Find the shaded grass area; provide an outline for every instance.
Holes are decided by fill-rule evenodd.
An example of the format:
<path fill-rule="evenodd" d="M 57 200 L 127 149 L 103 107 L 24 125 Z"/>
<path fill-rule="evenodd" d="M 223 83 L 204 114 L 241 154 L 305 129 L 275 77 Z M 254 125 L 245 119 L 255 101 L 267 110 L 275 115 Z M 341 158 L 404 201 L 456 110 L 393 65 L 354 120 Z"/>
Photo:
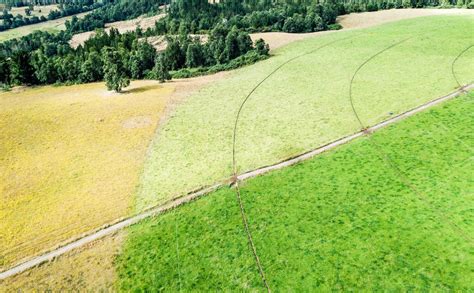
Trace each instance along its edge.
<path fill-rule="evenodd" d="M 20 92 L 0 93 L 0 268 L 54 246 L 70 238 L 125 216 L 129 213 L 139 175 L 147 148 L 173 89 L 159 85 L 157 81 L 135 81 L 127 91 L 122 94 L 107 92 L 103 83 L 69 86 L 28 88 Z"/>
<path fill-rule="evenodd" d="M 247 181 L 241 189 L 255 243 L 271 289 L 284 291 L 341 290 L 454 290 L 464 291 L 472 289 L 474 276 L 472 265 L 474 259 L 472 223 L 474 219 L 472 195 L 474 184 L 472 180 L 474 136 L 468 129 L 474 124 L 474 94 L 472 93 L 441 105 L 306 162 Z M 263 289 L 245 237 L 240 219 L 234 190 L 226 188 L 160 217 L 148 220 L 129 229 L 130 234 L 121 256 L 117 259 L 119 286 L 122 290 L 161 289 L 167 291 L 184 290 Z M 407 186 L 396 171 L 388 166 L 373 144 L 382 145 L 385 154 L 394 162 L 417 191 Z"/>
<path fill-rule="evenodd" d="M 427 17 L 403 21 L 365 30 L 335 33 L 308 39 L 294 43 L 276 51 L 276 56 L 252 66 L 235 71 L 230 77 L 202 90 L 177 109 L 176 113 L 155 139 L 150 155 L 147 160 L 136 202 L 136 209 L 141 210 L 145 207 L 161 203 L 170 198 L 231 176 L 232 170 L 232 132 L 234 120 L 241 103 L 250 90 L 283 62 L 335 40 L 342 40 L 317 52 L 295 60 L 284 67 L 258 88 L 245 106 L 238 127 L 236 151 L 239 173 L 265 165 L 271 164 L 319 146 L 359 130 L 348 100 L 349 81 L 356 68 L 370 56 L 394 43 L 411 36 L 415 37 L 383 54 L 374 60 L 359 73 L 354 85 L 354 97 L 361 97 L 355 101 L 363 120 L 371 125 L 452 91 L 458 86 L 451 74 L 451 64 L 456 55 L 474 41 L 474 36 L 470 33 L 474 20 L 472 16 L 443 17 Z M 472 50 L 457 62 L 455 70 L 465 83 L 474 80 Z"/>

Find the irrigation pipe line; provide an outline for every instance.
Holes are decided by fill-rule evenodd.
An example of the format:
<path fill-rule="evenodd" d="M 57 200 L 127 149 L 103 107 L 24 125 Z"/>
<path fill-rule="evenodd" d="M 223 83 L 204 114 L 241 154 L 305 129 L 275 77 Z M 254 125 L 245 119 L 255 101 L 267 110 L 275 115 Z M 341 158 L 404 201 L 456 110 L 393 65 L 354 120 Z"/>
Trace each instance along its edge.
<path fill-rule="evenodd" d="M 232 150 L 232 163 L 233 175 L 231 184 L 235 186 L 236 195 L 244 227 L 250 247 L 260 274 L 263 283 L 268 292 L 272 292 L 266 278 L 264 270 L 257 252 L 249 226 L 248 222 L 248 218 L 246 214 L 241 196 L 241 191 L 240 191 L 236 157 L 236 141 L 238 124 L 241 113 L 246 103 L 253 94 L 264 82 L 286 65 L 297 59 L 314 53 L 337 42 L 356 37 L 357 35 L 334 40 L 312 50 L 289 59 L 281 64 L 271 72 L 255 86 L 251 90 L 243 100 L 238 110 L 234 124 Z"/>
<path fill-rule="evenodd" d="M 349 97 L 353 112 L 361 127 L 363 133 L 367 134 L 369 138 L 368 141 L 374 145 L 379 155 L 398 176 L 401 182 L 413 192 L 423 201 L 430 206 L 435 213 L 442 219 L 456 229 L 457 229 L 462 237 L 469 242 L 474 243 L 473 239 L 468 236 L 458 225 L 450 220 L 447 216 L 436 209 L 426 196 L 413 185 L 403 172 L 383 149 L 384 148 L 370 138 L 371 131 L 365 127 L 358 114 L 354 106 L 352 92 L 352 88 L 354 80 L 357 74 L 366 64 L 384 52 L 412 38 L 408 38 L 393 44 L 373 55 L 360 65 L 352 76 L 349 89 Z M 473 45 L 464 50 L 455 58 L 452 64 L 452 69 L 453 75 L 458 83 L 459 87 L 458 91 L 465 93 L 469 86 L 462 86 L 456 77 L 453 70 L 454 64 L 458 58 Z"/>
<path fill-rule="evenodd" d="M 173 198 L 163 204 L 149 208 L 139 214 L 124 218 L 83 234 L 80 236 L 66 241 L 50 250 L 43 252 L 38 255 L 22 261 L 5 270 L 0 273 L 0 280 L 16 275 L 41 264 L 52 260 L 75 249 L 100 239 L 106 236 L 111 235 L 125 228 L 140 222 L 145 219 L 162 214 L 213 192 L 228 185 L 234 178 L 229 178 L 210 186 L 206 186 Z M 314 149 L 296 156 L 280 161 L 280 162 L 243 173 L 237 176 L 237 181 L 242 181 L 266 174 L 272 171 L 282 169 L 302 162 L 310 159 L 322 153 L 326 152 L 364 136 L 367 131 L 372 133 L 432 107 L 461 95 L 468 90 L 474 89 L 474 84 L 469 84 L 460 89 L 421 105 L 366 129 L 346 136 Z"/>
<path fill-rule="evenodd" d="M 456 75 L 454 67 L 455 67 L 455 64 L 460 57 L 470 49 L 473 47 L 474 47 L 474 44 L 473 44 L 469 46 L 462 51 L 456 56 L 451 65 L 451 69 L 452 75 L 456 82 L 458 86 L 458 88 L 462 88 L 463 87 Z"/>

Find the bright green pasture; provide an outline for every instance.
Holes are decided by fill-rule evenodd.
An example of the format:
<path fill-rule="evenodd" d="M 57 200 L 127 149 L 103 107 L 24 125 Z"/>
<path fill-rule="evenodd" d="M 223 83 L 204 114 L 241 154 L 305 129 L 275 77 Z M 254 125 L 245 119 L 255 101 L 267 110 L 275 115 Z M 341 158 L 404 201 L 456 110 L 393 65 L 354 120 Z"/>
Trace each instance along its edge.
<path fill-rule="evenodd" d="M 474 93 L 441 105 L 306 162 L 247 181 L 242 188 L 242 196 L 257 250 L 271 288 L 275 291 L 327 291 L 331 290 L 356 291 L 468 291 L 473 289 L 474 238 L 473 163 L 474 134 L 470 131 L 474 122 Z M 162 216 L 151 219 L 130 228 L 128 240 L 116 262 L 118 267 L 119 288 L 125 291 L 207 291 L 263 289 L 259 276 L 244 234 L 234 189 L 225 188 Z M 402 172 L 402 176 L 390 166 L 395 166 Z"/>
<path fill-rule="evenodd" d="M 155 139 L 145 166 L 136 202 L 137 210 L 160 203 L 172 197 L 230 176 L 232 172 L 232 133 L 234 121 L 241 102 L 254 86 L 285 61 L 334 41 L 338 41 L 316 52 L 294 60 L 272 76 L 257 90 L 244 107 L 238 127 L 236 156 L 239 173 L 282 160 L 357 131 L 358 125 L 351 111 L 348 95 L 350 79 L 359 65 L 382 49 L 407 38 L 412 38 L 377 57 L 359 72 L 353 85 L 354 103 L 366 124 L 370 125 L 455 90 L 456 83 L 451 73 L 451 64 L 457 54 L 474 42 L 472 31 L 474 16 L 438 16 L 407 20 L 370 29 L 353 31 L 342 31 L 297 42 L 276 51 L 276 56 L 252 66 L 235 71 L 229 77 L 201 90 L 180 106 Z M 474 47 L 456 62 L 455 70 L 464 84 L 474 80 Z"/>

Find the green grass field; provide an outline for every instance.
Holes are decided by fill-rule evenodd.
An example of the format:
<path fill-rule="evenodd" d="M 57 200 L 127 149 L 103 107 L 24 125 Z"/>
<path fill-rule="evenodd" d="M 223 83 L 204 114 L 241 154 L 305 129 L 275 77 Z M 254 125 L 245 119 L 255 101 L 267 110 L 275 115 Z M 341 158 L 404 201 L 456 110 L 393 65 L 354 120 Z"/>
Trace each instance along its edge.
<path fill-rule="evenodd" d="M 474 122 L 474 92 L 448 102 L 304 163 L 249 180 L 242 186 L 242 194 L 254 240 L 269 283 L 274 290 L 285 291 L 341 290 L 348 291 L 447 291 L 470 291 L 474 286 L 473 262 L 474 208 L 472 197 L 474 186 L 472 179 L 474 138 L 471 128 Z M 119 288 L 125 291 L 143 290 L 188 291 L 227 290 L 262 290 L 263 288 L 244 233 L 234 189 L 224 188 L 197 201 L 128 229 L 129 237 L 117 262 Z M 396 164 L 403 174 L 402 178 L 388 163 Z"/>
<path fill-rule="evenodd" d="M 51 33 L 55 33 L 65 29 L 65 21 L 72 19 L 73 16 L 68 16 L 64 17 L 58 19 L 42 22 L 35 24 L 23 26 L 16 28 L 0 32 L 0 42 L 6 41 L 8 40 L 25 36 L 35 31 L 46 31 Z M 91 12 L 86 12 L 75 15 L 76 17 L 81 18 Z"/>
<path fill-rule="evenodd" d="M 348 96 L 349 82 L 354 72 L 360 64 L 379 51 L 405 38 L 414 37 L 377 57 L 359 72 L 353 87 L 355 103 L 364 121 L 370 125 L 452 91 L 458 86 L 451 74 L 451 64 L 456 55 L 474 42 L 474 36 L 470 32 L 474 23 L 474 17 L 445 16 L 419 18 L 385 25 L 371 29 L 335 33 L 294 43 L 276 51 L 276 56 L 252 66 L 235 71 L 227 78 L 201 90 L 180 107 L 155 139 L 145 167 L 136 201 L 136 209 L 141 210 L 145 207 L 157 204 L 206 184 L 210 184 L 230 176 L 232 172 L 232 130 L 237 111 L 243 99 L 254 86 L 285 61 L 336 40 L 341 40 L 315 53 L 307 55 L 288 64 L 270 78 L 258 89 L 245 106 L 238 126 L 237 143 L 237 156 L 238 170 L 242 172 L 279 161 L 324 144 L 359 130 L 352 114 Z M 474 80 L 474 48 L 460 58 L 456 64 L 455 71 L 465 84 Z"/>

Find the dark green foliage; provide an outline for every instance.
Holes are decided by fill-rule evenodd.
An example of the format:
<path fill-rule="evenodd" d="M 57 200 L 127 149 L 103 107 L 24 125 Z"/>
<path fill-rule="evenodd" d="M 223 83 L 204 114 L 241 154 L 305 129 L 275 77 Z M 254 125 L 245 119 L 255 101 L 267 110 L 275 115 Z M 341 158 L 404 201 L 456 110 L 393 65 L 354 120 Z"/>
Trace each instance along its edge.
<path fill-rule="evenodd" d="M 263 39 L 258 39 L 255 43 L 255 48 L 258 54 L 263 55 L 268 55 L 269 53 L 269 45 L 265 43 Z"/>
<path fill-rule="evenodd" d="M 104 77 L 108 90 L 113 90 L 119 93 L 122 89 L 130 84 L 130 80 L 127 75 L 125 65 L 123 62 L 123 56 L 115 48 L 109 47 L 104 47 L 102 50 L 102 54 Z"/>
<path fill-rule="evenodd" d="M 163 54 L 160 54 L 157 58 L 155 64 L 155 65 L 151 73 L 151 77 L 160 81 L 161 82 L 172 79 L 171 78 L 171 76 L 169 72 L 169 66 L 166 61 L 166 59 Z"/>
<path fill-rule="evenodd" d="M 140 79 L 148 75 L 155 66 L 155 60 L 163 59 L 166 69 L 174 71 L 173 76 L 196 75 L 235 68 L 240 65 L 246 65 L 266 57 L 270 49 L 261 40 L 254 46 L 248 33 L 258 31 L 284 31 L 293 33 L 318 31 L 328 29 L 339 29 L 341 25 L 335 24 L 336 16 L 346 13 L 371 10 L 438 5 L 437 0 L 339 1 L 291 0 L 279 1 L 257 0 L 226 0 L 214 5 L 205 0 L 174 0 L 168 8 L 169 15 L 158 21 L 154 28 L 144 31 L 138 28 L 133 32 L 122 34 L 115 30 L 106 33 L 102 30 L 75 50 L 67 44 L 74 33 L 102 28 L 105 23 L 132 18 L 148 13 L 156 14 L 165 0 L 108 0 L 99 2 L 104 5 L 82 19 L 75 17 L 66 23 L 66 30 L 56 34 L 44 32 L 36 32 L 24 37 L 0 43 L 0 69 L 3 73 L 1 82 L 8 85 L 24 84 L 76 83 L 104 80 L 104 74 L 102 60 L 99 56 L 105 46 L 120 52 L 124 78 Z M 166 35 L 168 45 L 161 59 L 156 58 L 157 54 L 151 45 L 147 44 L 143 39 L 155 35 Z M 60 11 L 71 11 L 70 5 L 98 5 L 96 0 L 79 0 L 72 2 L 65 2 Z M 208 34 L 209 40 L 204 44 L 189 35 L 194 33 Z M 1 16 L 4 22 L 12 21 L 6 9 Z M 23 5 L 27 2 L 11 1 L 10 6 Z"/>
<path fill-rule="evenodd" d="M 92 82 L 101 80 L 103 75 L 103 63 L 100 55 L 96 51 L 92 51 L 87 57 L 85 61 L 83 63 L 81 67 L 81 69 L 80 80 L 84 82 Z"/>
<path fill-rule="evenodd" d="M 33 11 L 33 6 L 32 2 L 26 1 L 19 1 L 10 6 L 20 7 L 28 5 L 28 7 L 24 9 L 27 16 L 26 18 L 21 15 L 13 15 L 7 10 L 3 10 L 2 14 L 0 18 L 4 20 L 0 24 L 0 31 L 2 31 L 18 27 L 37 23 L 55 19 L 96 9 L 109 1 L 91 0 L 76 0 L 72 1 L 45 1 L 36 3 L 42 5 L 62 3 L 59 6 L 59 10 L 53 10 L 49 13 L 47 18 L 42 15 L 40 19 L 36 16 L 31 16 L 31 11 Z"/>

